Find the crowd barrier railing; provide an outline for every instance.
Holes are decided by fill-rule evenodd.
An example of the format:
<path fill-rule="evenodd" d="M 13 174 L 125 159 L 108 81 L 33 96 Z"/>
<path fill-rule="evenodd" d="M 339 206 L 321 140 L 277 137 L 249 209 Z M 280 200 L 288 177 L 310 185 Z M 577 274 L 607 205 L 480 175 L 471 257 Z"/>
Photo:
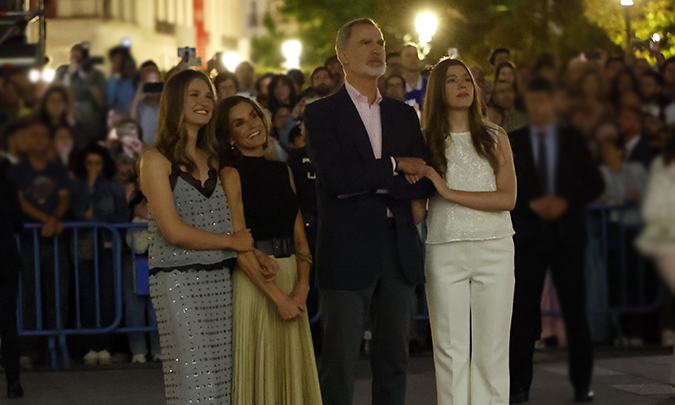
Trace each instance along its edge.
<path fill-rule="evenodd" d="M 136 231 L 147 229 L 147 223 L 128 223 L 114 224 L 82 222 L 64 223 L 64 232 L 57 238 L 43 238 L 40 234 L 42 224 L 27 224 L 24 233 L 16 239 L 24 257 L 32 253 L 32 268 L 25 268 L 21 278 L 18 305 L 18 327 L 20 336 L 47 337 L 53 367 L 57 367 L 60 352 L 64 368 L 69 368 L 69 358 L 65 337 L 72 335 L 90 335 L 114 333 L 153 332 L 157 330 L 156 322 L 149 321 L 143 326 L 123 326 L 124 312 L 134 308 L 124 308 L 123 285 L 124 271 L 131 271 L 124 264 L 133 266 L 135 277 L 134 294 L 149 295 L 149 275 L 146 256 L 136 253 Z M 639 227 L 625 224 L 627 208 L 595 205 L 588 209 L 590 234 L 586 269 L 589 316 L 598 315 L 609 316 L 621 336 L 619 317 L 626 314 L 640 314 L 657 310 L 663 301 L 664 293 L 660 288 L 657 297 L 648 297 L 645 291 L 645 259 L 638 256 L 637 287 L 638 293 L 637 302 L 629 302 L 629 284 L 628 243 L 632 243 L 627 234 L 634 235 Z M 619 302 L 609 303 L 608 272 L 616 269 L 608 269 L 609 251 L 620 256 L 615 262 L 619 265 Z M 93 279 L 93 296 L 86 296 L 89 302 L 93 301 L 95 322 L 83 322 L 82 271 L 94 273 L 85 275 Z M 102 266 L 111 266 L 112 288 L 113 303 L 107 308 L 102 308 L 101 285 L 105 286 L 101 272 Z M 428 310 L 421 288 L 417 306 L 416 320 L 428 320 Z M 24 321 L 27 311 L 34 311 L 35 323 L 27 326 Z M 610 249 L 610 232 L 617 232 L 618 248 Z M 24 298 L 25 292 L 31 292 L 36 300 L 25 307 Z M 84 243 L 92 248 L 87 258 L 81 257 Z M 41 261 L 51 254 L 53 258 L 48 269 Z M 45 291 L 51 288 L 53 292 L 48 298 L 53 302 L 44 302 Z M 311 319 L 312 324 L 320 321 L 321 309 Z M 545 311 L 542 316 L 557 316 L 560 311 Z M 73 274 L 66 277 L 61 272 L 63 268 L 70 268 Z M 100 250 L 102 246 L 111 253 L 104 256 Z M 27 278 L 32 279 L 34 285 L 24 285 Z M 45 319 L 46 311 L 56 319 Z M 32 249 L 26 248 L 25 243 L 32 243 Z M 47 281 L 44 274 L 52 272 Z M 69 297 L 61 297 L 62 292 L 66 292 Z M 112 307 L 113 314 L 105 314 Z M 70 307 L 67 303 L 74 303 L 74 309 Z M 93 309 L 85 308 L 90 315 Z M 31 277 L 27 277 L 26 272 L 31 272 Z M 53 283 L 45 286 L 45 281 Z"/>

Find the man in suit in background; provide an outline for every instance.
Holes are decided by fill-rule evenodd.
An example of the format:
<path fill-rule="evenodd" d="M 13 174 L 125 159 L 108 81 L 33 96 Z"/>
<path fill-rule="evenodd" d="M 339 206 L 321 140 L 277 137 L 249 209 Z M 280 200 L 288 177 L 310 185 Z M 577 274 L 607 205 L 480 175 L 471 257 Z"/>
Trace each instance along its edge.
<path fill-rule="evenodd" d="M 352 403 L 356 368 L 367 315 L 371 315 L 373 334 L 371 365 L 373 374 L 372 401 L 373 405 L 403 405 L 405 401 L 408 348 L 415 286 L 424 282 L 422 249 L 413 218 L 410 200 L 428 199 L 435 191 L 433 184 L 422 176 L 429 156 L 415 111 L 404 103 L 381 97 L 377 87 L 378 78 L 386 71 L 383 34 L 371 19 L 358 19 L 345 24 L 337 33 L 336 50 L 346 75 L 346 83 L 336 94 L 308 105 L 305 114 L 310 151 L 317 175 L 318 215 L 318 234 L 316 266 L 324 326 L 323 355 L 319 372 L 324 405 L 348 405 Z"/>
<path fill-rule="evenodd" d="M 594 399 L 590 388 L 593 364 L 593 353 L 590 331 L 586 315 L 584 257 L 586 238 L 585 210 L 587 205 L 597 199 L 604 189 L 602 177 L 589 152 L 581 134 L 577 131 L 558 122 L 555 111 L 555 87 L 547 78 L 534 78 L 528 86 L 525 99 L 531 125 L 515 131 L 509 134 L 513 151 L 518 182 L 518 199 L 512 217 L 515 232 L 515 270 L 516 280 L 510 346 L 511 404 L 528 402 L 533 373 L 534 344 L 541 336 L 541 300 L 546 272 L 550 268 L 557 291 L 568 336 L 570 355 L 570 376 L 577 402 L 590 402 Z"/>
<path fill-rule="evenodd" d="M 5 370 L 7 383 L 7 398 L 22 398 L 24 394 L 20 383 L 19 358 L 20 353 L 16 314 L 19 283 L 19 274 L 22 268 L 22 264 L 15 237 L 23 228 L 21 207 L 17 187 L 6 178 L 10 162 L 6 159 L 0 158 L 0 257 L 3 261 L 0 265 L 0 353 Z"/>
<path fill-rule="evenodd" d="M 644 135 L 644 114 L 641 110 L 631 107 L 625 106 L 620 109 L 618 122 L 622 140 L 620 147 L 624 150 L 624 161 L 631 162 L 641 163 L 647 172 L 650 170 L 652 161 L 658 156 L 658 152 L 651 147 L 648 140 Z"/>

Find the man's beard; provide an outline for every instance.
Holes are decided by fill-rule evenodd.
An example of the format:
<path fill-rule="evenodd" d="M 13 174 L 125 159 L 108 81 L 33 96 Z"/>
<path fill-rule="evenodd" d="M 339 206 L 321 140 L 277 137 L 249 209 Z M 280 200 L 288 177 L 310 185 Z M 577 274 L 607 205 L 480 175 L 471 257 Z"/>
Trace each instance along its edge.
<path fill-rule="evenodd" d="M 379 78 L 383 76 L 386 72 L 386 62 L 382 62 L 382 65 L 378 67 L 371 67 L 366 64 L 355 64 L 352 68 L 356 73 L 373 78 Z"/>
<path fill-rule="evenodd" d="M 321 97 L 324 97 L 330 93 L 330 87 L 324 84 L 322 84 L 315 88 L 315 90 L 316 94 Z"/>

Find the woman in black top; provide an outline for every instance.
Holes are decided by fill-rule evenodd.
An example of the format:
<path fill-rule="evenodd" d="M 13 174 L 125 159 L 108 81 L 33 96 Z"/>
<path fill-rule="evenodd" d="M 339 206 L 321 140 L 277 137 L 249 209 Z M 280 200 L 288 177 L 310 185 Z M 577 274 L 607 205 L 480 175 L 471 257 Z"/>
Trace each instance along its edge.
<path fill-rule="evenodd" d="M 260 272 L 245 273 L 237 270 L 233 276 L 234 358 L 233 405 L 283 405 L 322 404 L 306 304 L 309 287 L 309 274 L 312 261 L 308 246 L 291 171 L 285 164 L 264 159 L 270 125 L 259 105 L 244 97 L 232 97 L 220 103 L 217 110 L 216 130 L 221 146 L 221 177 L 230 206 L 234 231 L 250 228 L 257 248 L 276 260 L 280 267 L 273 281 Z M 237 206 L 240 200 L 244 206 Z"/>

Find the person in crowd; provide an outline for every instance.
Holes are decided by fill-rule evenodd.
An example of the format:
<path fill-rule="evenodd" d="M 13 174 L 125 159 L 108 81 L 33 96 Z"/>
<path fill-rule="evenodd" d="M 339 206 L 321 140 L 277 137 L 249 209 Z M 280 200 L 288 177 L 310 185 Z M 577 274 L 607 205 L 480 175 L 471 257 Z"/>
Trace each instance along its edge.
<path fill-rule="evenodd" d="M 533 70 L 534 70 L 532 66 L 528 64 L 519 64 L 518 68 L 516 72 L 516 82 L 522 84 L 518 88 L 518 98 L 522 100 L 524 97 L 527 85 L 533 77 Z"/>
<path fill-rule="evenodd" d="M 639 271 L 637 252 L 633 246 L 634 241 L 641 223 L 640 212 L 640 206 L 648 180 L 647 169 L 639 162 L 624 161 L 623 152 L 612 140 L 606 140 L 600 144 L 600 151 L 602 162 L 600 169 L 605 182 L 605 192 L 600 201 L 611 206 L 625 207 L 624 211 L 612 211 L 609 216 L 607 273 L 608 281 L 609 301 L 612 306 L 619 307 L 624 302 L 635 305 L 640 292 L 639 285 Z M 621 334 L 624 340 L 616 342 L 618 346 L 640 346 L 644 345 L 643 333 L 644 325 L 642 321 L 644 314 L 636 315 L 619 315 L 621 327 Z M 622 285 L 622 277 L 626 280 L 627 284 L 624 291 Z M 618 235 L 622 234 L 627 242 L 623 244 Z M 647 280 L 648 276 L 642 279 Z"/>
<path fill-rule="evenodd" d="M 237 80 L 238 88 L 237 90 L 240 95 L 251 98 L 256 96 L 255 73 L 253 65 L 249 61 L 244 61 L 239 64 L 235 70 L 235 75 Z"/>
<path fill-rule="evenodd" d="M 532 70 L 532 77 L 543 77 L 547 78 L 550 82 L 556 83 L 559 77 L 559 70 L 556 58 L 550 54 L 544 53 L 539 56 Z"/>
<path fill-rule="evenodd" d="M 511 62 L 507 61 L 497 66 L 495 76 L 495 84 L 501 81 L 505 81 L 511 83 L 516 89 L 517 85 L 517 79 L 516 68 Z"/>
<path fill-rule="evenodd" d="M 309 104 L 321 98 L 328 96 L 330 93 L 332 85 L 332 78 L 330 72 L 327 68 L 320 66 L 313 71 L 311 78 L 312 88 L 304 94 L 307 99 L 306 104 Z"/>
<path fill-rule="evenodd" d="M 223 404 L 230 404 L 232 384 L 232 287 L 230 274 L 238 251 L 251 251 L 253 240 L 248 230 L 233 231 L 227 199 L 223 191 L 217 170 L 218 144 L 214 130 L 215 90 L 210 79 L 202 73 L 184 69 L 167 81 L 161 98 L 159 126 L 154 147 L 144 154 L 140 163 L 140 185 L 147 199 L 150 212 L 149 223 L 150 242 L 148 264 L 150 268 L 150 290 L 159 328 L 167 404 L 176 405 L 200 401 L 216 401 Z"/>
<path fill-rule="evenodd" d="M 49 88 L 42 97 L 38 110 L 39 119 L 45 123 L 53 130 L 59 127 L 72 127 L 73 123 L 71 108 L 70 97 L 66 88 L 58 85 L 54 85 Z"/>
<path fill-rule="evenodd" d="M 662 135 L 666 128 L 666 126 L 662 114 L 658 113 L 656 108 L 644 108 L 644 128 L 643 133 L 648 142 L 648 145 L 655 151 L 659 151 L 662 149 L 663 139 Z"/>
<path fill-rule="evenodd" d="M 612 87 L 609 96 L 610 100 L 614 105 L 617 110 L 625 103 L 623 98 L 626 94 L 633 93 L 637 95 L 637 103 L 642 106 L 642 101 L 639 96 L 638 85 L 631 71 L 625 70 L 618 74 L 615 80 L 612 84 Z"/>
<path fill-rule="evenodd" d="M 74 133 L 76 149 L 81 150 L 90 143 L 104 139 L 105 135 L 105 127 L 104 116 L 106 104 L 106 97 L 105 93 L 106 83 L 103 73 L 94 67 L 88 59 L 89 55 L 89 49 L 80 44 L 71 47 L 70 61 L 69 65 L 61 66 L 56 73 L 56 84 L 62 84 L 71 89 L 73 95 L 75 108 L 74 113 L 76 128 Z"/>
<path fill-rule="evenodd" d="M 287 106 L 291 109 L 293 109 L 298 101 L 295 85 L 292 79 L 286 75 L 275 75 L 270 82 L 268 88 L 269 99 L 267 107 L 270 112 L 274 112 L 281 106 Z"/>
<path fill-rule="evenodd" d="M 608 101 L 603 78 L 597 70 L 588 67 L 579 77 L 570 90 L 570 95 L 572 103 L 570 111 L 566 114 L 574 126 L 588 136 L 603 119 L 607 115 L 612 113 L 612 108 Z"/>
<path fill-rule="evenodd" d="M 256 82 L 255 88 L 256 90 L 256 97 L 255 99 L 265 110 L 269 110 L 269 100 L 270 96 L 268 91 L 270 82 L 275 75 L 271 73 L 267 73 L 259 78 Z"/>
<path fill-rule="evenodd" d="M 288 138 L 288 132 L 291 130 L 284 131 L 284 126 L 288 120 L 293 118 L 291 115 L 291 109 L 285 105 L 281 105 L 272 114 L 272 121 L 271 119 L 272 126 L 270 136 L 275 139 L 274 145 L 276 160 L 282 162 L 286 162 L 288 158 L 288 154 L 290 151 L 290 142 Z"/>
<path fill-rule="evenodd" d="M 20 239 L 21 245 L 22 261 L 26 270 L 22 275 L 23 319 L 24 330 L 35 330 L 37 325 L 36 312 L 36 278 L 35 266 L 39 266 L 39 272 L 41 288 L 42 318 L 43 328 L 49 330 L 64 324 L 70 301 L 69 291 L 70 263 L 66 240 L 62 236 L 64 229 L 63 220 L 70 208 L 72 185 L 65 167 L 59 163 L 50 159 L 53 149 L 49 128 L 41 121 L 34 121 L 27 127 L 26 154 L 23 160 L 11 167 L 9 171 L 9 178 L 18 188 L 22 211 L 27 222 L 43 224 L 34 239 L 34 232 L 23 232 Z M 27 339 L 24 343 L 24 355 L 22 361 L 25 367 L 30 368 L 33 362 L 40 359 L 40 342 L 33 339 Z M 59 312 L 62 318 L 57 320 L 56 297 L 57 274 L 59 289 Z M 34 244 L 38 244 L 39 264 L 35 262 Z M 58 263 L 55 258 L 54 243 L 58 243 Z"/>
<path fill-rule="evenodd" d="M 336 50 L 346 75 L 346 85 L 336 94 L 308 105 L 304 115 L 310 146 L 310 156 L 316 170 L 319 213 L 316 270 L 324 322 L 323 354 L 320 373 L 321 388 L 324 404 L 352 404 L 356 364 L 368 314 L 374 319 L 371 358 L 373 377 L 372 404 L 402 405 L 405 400 L 408 348 L 415 286 L 424 282 L 422 254 L 410 201 L 430 198 L 434 192 L 433 183 L 423 177 L 429 152 L 424 142 L 415 111 L 404 104 L 379 95 L 377 79 L 385 73 L 385 51 L 382 33 L 371 19 L 358 19 L 344 24 L 337 33 Z"/>
<path fill-rule="evenodd" d="M 526 114 L 516 108 L 517 92 L 513 83 L 504 80 L 495 82 L 492 98 L 493 103 L 502 108 L 503 114 L 503 118 L 501 126 L 505 131 L 510 132 L 520 128 L 528 124 L 528 118 Z"/>
<path fill-rule="evenodd" d="M 127 156 L 134 159 L 138 159 L 146 149 L 147 145 L 144 141 L 144 133 L 142 128 L 137 121 L 130 119 L 123 119 L 116 124 L 114 128 L 110 131 L 106 144 L 114 160 L 123 155 Z"/>
<path fill-rule="evenodd" d="M 265 159 L 265 149 L 270 135 L 270 124 L 259 105 L 241 96 L 223 101 L 218 107 L 216 128 L 221 146 L 222 178 L 232 213 L 234 230 L 250 228 L 255 242 L 254 246 L 278 264 L 278 271 L 272 282 L 266 282 L 261 272 L 243 267 L 233 275 L 234 359 L 235 364 L 233 396 L 233 403 L 239 405 L 265 405 L 322 404 L 306 304 L 312 260 L 304 230 L 304 225 L 291 172 L 285 164 Z M 240 262 L 247 259 L 240 256 Z"/>
<path fill-rule="evenodd" d="M 639 79 L 648 72 L 653 71 L 651 66 L 649 62 L 646 58 L 641 57 L 639 58 L 635 58 L 632 65 L 632 71 L 635 77 Z"/>
<path fill-rule="evenodd" d="M 663 65 L 662 69 L 665 85 L 662 93 L 672 101 L 675 102 L 675 56 L 667 59 Z"/>
<path fill-rule="evenodd" d="M 486 118 L 491 122 L 496 125 L 500 126 L 503 124 L 505 116 L 504 110 L 498 105 L 494 103 L 489 103 L 486 108 Z"/>
<path fill-rule="evenodd" d="M 17 298 L 19 290 L 19 276 L 22 269 L 21 256 L 16 246 L 15 235 L 21 233 L 23 228 L 22 214 L 16 185 L 8 179 L 8 173 L 11 163 L 5 158 L 0 157 L 0 256 L 4 262 L 0 268 L 0 317 L 0 353 L 7 383 L 7 398 L 12 399 L 24 397 L 24 392 L 20 382 L 20 342 L 17 327 Z"/>
<path fill-rule="evenodd" d="M 80 232 L 77 249 L 79 264 L 80 308 L 82 308 L 82 325 L 86 328 L 108 327 L 113 324 L 115 317 L 114 277 L 112 239 L 107 232 L 93 231 L 99 233 L 95 238 L 92 232 Z M 80 156 L 76 170 L 78 180 L 84 193 L 77 198 L 77 205 L 84 207 L 84 212 L 74 214 L 80 216 L 81 220 L 99 223 L 121 223 L 129 221 L 129 213 L 124 189 L 115 177 L 115 163 L 107 149 L 97 144 L 93 144 L 85 149 Z M 86 338 L 85 346 L 88 352 L 84 357 L 84 365 L 91 366 L 112 364 L 111 354 L 113 345 L 111 334 L 97 334 Z M 97 323 L 97 308 L 100 319 L 100 324 Z M 98 307 L 96 300 L 99 296 Z M 98 252 L 95 256 L 94 249 Z"/>
<path fill-rule="evenodd" d="M 386 79 L 385 84 L 385 91 L 384 96 L 389 97 L 402 102 L 406 102 L 406 82 L 402 75 L 392 74 Z"/>
<path fill-rule="evenodd" d="M 24 157 L 27 152 L 30 135 L 29 127 L 32 125 L 32 119 L 28 118 L 24 118 L 6 127 L 3 133 L 0 144 L 0 154 L 9 164 L 14 165 L 20 162 Z"/>
<path fill-rule="evenodd" d="M 402 75 L 406 84 L 406 100 L 414 100 L 422 111 L 426 90 L 427 82 L 427 78 L 422 75 L 420 65 L 419 49 L 416 44 L 408 43 L 401 50 L 401 63 L 403 70 Z"/>
<path fill-rule="evenodd" d="M 430 75 L 422 125 L 431 154 L 432 165 L 425 174 L 435 185 L 437 194 L 429 200 L 426 271 L 429 312 L 434 348 L 438 404 L 507 404 L 509 400 L 509 364 L 508 347 L 514 288 L 514 261 L 513 228 L 509 212 L 514 208 L 516 200 L 516 176 L 508 136 L 504 130 L 488 122 L 483 113 L 479 87 L 465 64 L 458 60 L 444 59 L 434 67 Z"/>
<path fill-rule="evenodd" d="M 657 152 L 650 147 L 647 138 L 643 135 L 644 129 L 644 113 L 639 109 L 632 107 L 624 107 L 619 110 L 618 120 L 619 126 L 622 136 L 620 142 L 621 147 L 624 151 L 624 160 L 631 162 L 638 162 L 642 164 L 645 170 L 649 169 L 652 163 L 653 159 L 657 156 Z"/>
<path fill-rule="evenodd" d="M 74 148 L 74 139 L 72 133 L 71 128 L 66 126 L 60 126 L 53 130 L 53 143 L 54 147 L 53 152 L 53 159 L 60 163 L 65 167 L 70 170 L 74 169 L 77 153 Z"/>
<path fill-rule="evenodd" d="M 303 92 L 304 88 L 305 81 L 305 77 L 301 70 L 297 69 L 292 69 L 287 72 L 287 76 L 291 78 L 295 86 L 296 94 L 300 94 Z"/>
<path fill-rule="evenodd" d="M 509 49 L 505 48 L 496 48 L 492 53 L 489 59 L 490 64 L 496 69 L 505 62 L 509 62 L 511 57 Z"/>
<path fill-rule="evenodd" d="M 227 98 L 232 97 L 238 94 L 238 89 L 240 85 L 236 76 L 237 75 L 227 72 L 223 72 L 218 74 L 214 80 L 214 84 L 217 92 L 218 100 L 223 100 Z"/>
<path fill-rule="evenodd" d="M 621 73 L 627 70 L 626 63 L 622 57 L 611 57 L 606 60 L 604 68 L 604 75 L 606 80 L 609 85 L 613 85 Z"/>
<path fill-rule="evenodd" d="M 403 73 L 402 58 L 400 52 L 389 52 L 386 57 L 387 69 L 385 75 L 387 77 L 393 74 L 397 74 L 401 75 Z"/>
<path fill-rule="evenodd" d="M 533 375 L 533 360 L 534 344 L 541 336 L 541 300 L 546 271 L 550 268 L 557 291 L 567 331 L 570 354 L 570 377 L 575 393 L 576 402 L 591 402 L 594 394 L 590 391 L 593 363 L 593 350 L 585 305 L 584 251 L 586 238 L 585 219 L 586 206 L 597 199 L 604 191 L 603 179 L 588 150 L 582 135 L 561 123 L 556 115 L 554 84 L 546 78 L 538 77 L 529 82 L 525 101 L 531 125 L 509 134 L 513 151 L 518 182 L 518 197 L 512 216 L 515 233 L 515 269 L 516 281 L 510 342 L 511 404 L 527 403 Z"/>
<path fill-rule="evenodd" d="M 141 71 L 136 95 L 131 107 L 129 117 L 133 120 L 137 122 L 143 135 L 142 140 L 148 145 L 154 144 L 155 134 L 158 126 L 158 122 L 161 91 L 144 92 L 144 85 L 151 83 L 162 83 L 161 76 L 158 70 L 154 70 L 151 66 Z"/>
<path fill-rule="evenodd" d="M 345 78 L 345 73 L 342 65 L 340 61 L 337 56 L 332 56 L 327 58 L 323 66 L 328 69 L 331 75 L 333 82 L 331 90 L 331 94 L 335 93 L 341 89 L 344 84 Z"/>
<path fill-rule="evenodd" d="M 481 99 L 485 101 L 489 101 L 490 99 L 489 95 L 492 93 L 492 83 L 488 82 L 485 77 L 485 73 L 483 69 L 479 66 L 473 66 L 470 70 L 471 73 L 479 87 L 481 91 Z"/>
<path fill-rule="evenodd" d="M 665 81 L 659 73 L 649 70 L 644 73 L 640 78 L 640 94 L 642 98 L 644 109 L 657 108 L 659 115 L 670 104 L 671 100 L 662 93 L 665 85 Z"/>
<path fill-rule="evenodd" d="M 661 155 L 655 159 L 650 170 L 649 181 L 642 207 L 642 214 L 646 225 L 636 242 L 637 246 L 641 252 L 654 260 L 655 264 L 671 293 L 675 293 L 675 238 L 675 212 L 672 208 L 675 204 L 675 127 L 671 127 L 668 132 Z M 675 386 L 675 354 L 669 382 Z"/>
<path fill-rule="evenodd" d="M 118 46 L 113 48 L 109 51 L 108 56 L 111 66 L 111 73 L 107 83 L 107 107 L 116 113 L 123 116 L 129 114 L 133 102 L 137 94 L 136 84 L 137 73 L 136 64 L 130 52 L 129 48 L 122 46 Z"/>

